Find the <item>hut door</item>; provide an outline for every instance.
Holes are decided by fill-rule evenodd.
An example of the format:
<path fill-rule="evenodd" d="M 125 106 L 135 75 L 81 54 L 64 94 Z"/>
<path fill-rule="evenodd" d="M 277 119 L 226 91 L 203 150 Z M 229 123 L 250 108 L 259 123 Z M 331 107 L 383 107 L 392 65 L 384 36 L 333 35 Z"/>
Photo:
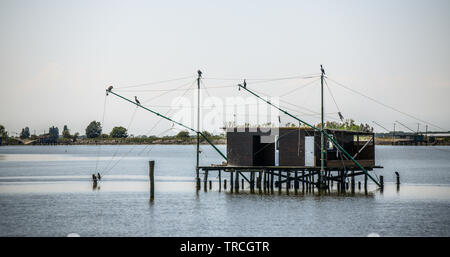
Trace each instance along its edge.
<path fill-rule="evenodd" d="M 314 163 L 314 141 L 314 136 L 305 136 L 305 166 L 315 166 Z"/>

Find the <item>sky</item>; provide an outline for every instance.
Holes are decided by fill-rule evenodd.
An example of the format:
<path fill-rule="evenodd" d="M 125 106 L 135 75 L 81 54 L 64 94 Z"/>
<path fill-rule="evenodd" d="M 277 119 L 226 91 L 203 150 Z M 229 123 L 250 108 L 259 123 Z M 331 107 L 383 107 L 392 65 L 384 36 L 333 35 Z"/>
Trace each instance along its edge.
<path fill-rule="evenodd" d="M 325 66 L 327 86 L 324 90 L 326 120 L 338 120 L 337 111 L 358 122 L 368 123 L 381 133 L 385 130 L 371 122 L 375 121 L 390 130 L 396 120 L 415 130 L 424 130 L 425 124 L 429 124 L 428 130 L 450 130 L 450 0 L 419 1 L 415 0 L 377 1 L 323 1 L 118 1 L 106 0 L 48 1 L 0 0 L 0 123 L 13 135 L 27 125 L 32 133 L 43 134 L 51 126 L 68 126 L 72 133 L 84 134 L 86 126 L 93 120 L 101 121 L 107 134 L 113 126 L 125 126 L 132 135 L 159 135 L 177 133 L 180 128 L 167 122 L 112 95 L 105 97 L 105 89 L 112 84 L 116 92 L 132 99 L 136 96 L 148 107 L 165 114 L 174 106 L 185 102 L 184 108 L 170 111 L 169 116 L 195 127 L 195 110 L 197 69 L 202 70 L 202 117 L 218 117 L 202 127 L 219 134 L 221 123 L 257 115 L 252 111 L 225 108 L 229 100 L 243 99 L 251 102 L 251 95 L 232 86 L 247 78 L 248 87 L 270 97 L 306 121 L 314 124 L 320 121 L 320 82 L 317 77 L 305 78 L 300 76 L 320 73 L 320 64 Z M 205 106 L 212 103 L 223 106 L 222 111 L 212 115 Z M 378 103 L 355 93 L 341 86 L 333 81 L 375 99 Z M 282 123 L 295 121 L 281 114 Z M 392 110 L 383 105 L 394 107 L 407 115 Z M 274 78 L 297 77 L 292 79 L 274 80 Z M 150 83 L 179 78 L 165 83 Z M 397 129 L 408 130 L 397 124 Z"/>

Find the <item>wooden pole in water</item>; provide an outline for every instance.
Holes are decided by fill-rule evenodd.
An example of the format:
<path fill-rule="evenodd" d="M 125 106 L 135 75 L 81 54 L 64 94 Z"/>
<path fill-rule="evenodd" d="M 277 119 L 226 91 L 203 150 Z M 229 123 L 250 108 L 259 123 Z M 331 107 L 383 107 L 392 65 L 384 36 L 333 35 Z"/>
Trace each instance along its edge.
<path fill-rule="evenodd" d="M 255 183 L 254 179 L 254 175 L 255 175 L 253 171 L 251 171 L 250 174 L 250 192 L 253 193 L 254 193 L 254 181 Z"/>
<path fill-rule="evenodd" d="M 304 193 L 305 189 L 305 172 L 303 169 L 302 174 L 302 190 Z"/>
<path fill-rule="evenodd" d="M 281 170 L 279 170 L 278 173 L 278 192 L 281 193 L 281 186 L 282 188 L 281 179 Z"/>
<path fill-rule="evenodd" d="M 398 172 L 396 171 L 395 170 L 396 180 L 396 185 L 399 186 L 400 184 L 400 176 Z"/>
<path fill-rule="evenodd" d="M 352 169 L 351 175 L 352 173 L 351 182 L 351 190 L 353 194 L 355 190 L 355 181 L 354 172 Z"/>
<path fill-rule="evenodd" d="M 380 181 L 381 189 L 385 188 L 384 187 L 384 177 L 382 176 L 380 176 Z"/>
<path fill-rule="evenodd" d="M 234 189 L 233 185 L 234 181 L 233 179 L 234 171 L 235 170 L 231 170 L 230 173 L 230 190 L 232 194 Z"/>
<path fill-rule="evenodd" d="M 367 190 L 368 190 L 367 186 L 368 178 L 367 180 L 367 175 L 365 175 L 364 178 L 364 190 L 367 195 Z"/>
<path fill-rule="evenodd" d="M 227 181 L 228 180 L 224 179 L 224 190 L 228 189 L 227 188 Z"/>
<path fill-rule="evenodd" d="M 213 181 L 209 180 L 209 190 L 213 189 L 212 188 L 212 182 Z"/>
<path fill-rule="evenodd" d="M 149 161 L 149 169 L 150 185 L 150 201 L 153 201 L 154 199 L 154 165 L 155 161 L 151 160 L 153 161 Z"/>
<path fill-rule="evenodd" d="M 290 189 L 291 185 L 291 182 L 290 171 L 286 171 L 287 181 L 287 187 L 286 185 L 287 189 Z"/>
<path fill-rule="evenodd" d="M 241 182 L 242 190 L 244 190 L 244 179 L 241 179 Z"/>
<path fill-rule="evenodd" d="M 262 171 L 259 171 L 258 178 L 258 186 L 259 192 L 261 195 L 262 191 L 262 187 L 261 183 L 262 179 Z"/>
<path fill-rule="evenodd" d="M 207 191 L 207 186 L 208 174 L 208 170 L 205 170 L 204 173 L 204 191 Z"/>
<path fill-rule="evenodd" d="M 267 175 L 266 171 L 263 171 L 263 187 L 264 193 L 266 193 L 267 181 L 266 183 L 267 179 Z"/>
<path fill-rule="evenodd" d="M 218 173 L 219 179 L 219 192 L 221 192 L 221 183 L 222 185 L 221 178 L 221 171 L 219 168 L 219 175 Z"/>
<path fill-rule="evenodd" d="M 236 171 L 235 178 L 235 190 L 237 194 L 239 191 L 239 171 Z"/>
<path fill-rule="evenodd" d="M 274 173 L 272 169 L 270 172 L 270 188 L 272 195 L 274 191 Z"/>
<path fill-rule="evenodd" d="M 298 192 L 299 183 L 298 180 L 298 171 L 295 171 L 295 180 L 294 184 L 295 194 L 299 193 Z"/>

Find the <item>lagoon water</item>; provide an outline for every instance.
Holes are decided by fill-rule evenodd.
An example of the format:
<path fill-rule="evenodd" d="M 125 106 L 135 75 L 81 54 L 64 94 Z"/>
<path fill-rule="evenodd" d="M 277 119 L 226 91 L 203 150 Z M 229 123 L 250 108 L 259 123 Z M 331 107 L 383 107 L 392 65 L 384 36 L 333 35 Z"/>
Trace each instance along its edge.
<path fill-rule="evenodd" d="M 383 236 L 450 236 L 450 146 L 376 146 L 376 162 L 385 168 L 375 170 L 375 174 L 384 176 L 386 185 L 382 193 L 373 184 L 369 184 L 368 196 L 357 189 L 355 194 L 340 195 L 332 192 L 324 195 L 315 194 L 265 195 L 241 193 L 218 192 L 217 183 L 213 183 L 213 190 L 196 192 L 194 184 L 195 168 L 195 146 L 187 145 L 119 146 L 0 146 L 0 236 L 66 236 L 72 232 L 84 236 L 366 236 L 373 233 Z M 155 160 L 156 190 L 154 203 L 149 203 L 148 160 Z M 202 146 L 201 164 L 222 163 L 220 157 L 209 146 Z M 104 176 L 98 188 L 94 189 L 90 180 L 92 172 L 100 170 Z M 395 185 L 394 171 L 400 172 L 402 185 L 398 191 Z M 209 174 L 212 181 L 218 180 L 214 174 Z M 224 152 L 226 146 L 219 146 Z"/>

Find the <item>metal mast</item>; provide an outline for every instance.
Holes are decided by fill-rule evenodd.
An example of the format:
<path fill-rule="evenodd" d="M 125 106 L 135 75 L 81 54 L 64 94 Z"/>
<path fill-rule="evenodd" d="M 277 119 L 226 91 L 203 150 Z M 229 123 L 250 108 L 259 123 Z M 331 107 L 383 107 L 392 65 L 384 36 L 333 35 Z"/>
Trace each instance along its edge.
<path fill-rule="evenodd" d="M 198 69 L 198 74 L 197 83 L 198 87 L 197 108 L 197 138 L 196 157 L 196 175 L 197 189 L 200 189 L 199 167 L 199 154 L 200 148 L 199 150 L 200 138 L 200 132 L 199 134 L 200 128 L 200 82 L 202 74 L 203 73 L 199 70 Z"/>
<path fill-rule="evenodd" d="M 325 172 L 324 167 L 324 162 L 325 158 L 324 153 L 325 153 L 324 144 L 324 97 L 323 88 L 324 76 L 325 72 L 322 65 L 321 66 L 321 156 L 321 167 L 319 175 L 319 185 L 323 184 L 322 183 L 322 180 Z"/>

